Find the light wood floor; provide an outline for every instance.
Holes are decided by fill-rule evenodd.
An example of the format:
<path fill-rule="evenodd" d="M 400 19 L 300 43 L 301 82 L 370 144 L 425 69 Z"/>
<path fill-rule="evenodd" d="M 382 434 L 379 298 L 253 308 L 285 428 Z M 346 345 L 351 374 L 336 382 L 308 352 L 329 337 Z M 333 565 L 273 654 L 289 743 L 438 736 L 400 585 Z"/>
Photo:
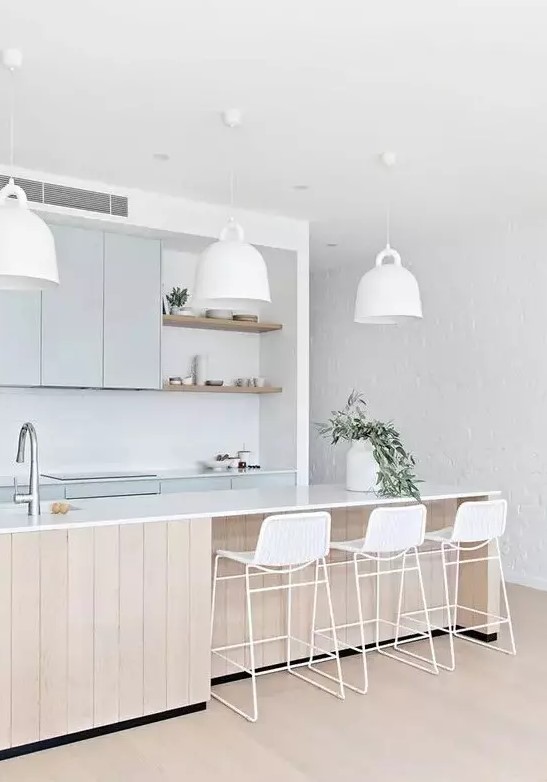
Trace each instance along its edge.
<path fill-rule="evenodd" d="M 386 780 L 452 782 L 547 782 L 547 593 L 512 586 L 510 592 L 519 654 L 515 659 L 459 641 L 457 672 L 434 677 L 376 655 L 370 655 L 370 691 L 366 697 L 349 692 L 344 703 L 284 673 L 261 678 L 259 694 L 260 721 L 253 726 L 215 702 L 205 712 L 0 763 L 0 782 L 172 782 L 208 780 L 278 782 L 369 780 L 379 782 Z M 359 671 L 356 658 L 344 661 L 347 673 Z M 246 682 L 231 685 L 244 698 Z"/>

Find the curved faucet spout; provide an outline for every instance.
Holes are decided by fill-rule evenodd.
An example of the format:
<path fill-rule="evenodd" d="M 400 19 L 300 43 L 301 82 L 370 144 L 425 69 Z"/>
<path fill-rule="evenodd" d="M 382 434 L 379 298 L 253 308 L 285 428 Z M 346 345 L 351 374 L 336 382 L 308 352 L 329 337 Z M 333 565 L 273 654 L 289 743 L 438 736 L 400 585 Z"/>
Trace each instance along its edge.
<path fill-rule="evenodd" d="M 40 512 L 39 480 L 38 457 L 38 447 L 36 430 L 33 424 L 29 422 L 25 422 L 22 426 L 19 435 L 16 459 L 16 463 L 23 463 L 25 458 L 25 445 L 28 434 L 30 441 L 30 459 L 29 492 L 26 494 L 19 494 L 15 489 L 14 500 L 15 503 L 28 503 L 28 511 L 31 516 L 39 516 Z"/>

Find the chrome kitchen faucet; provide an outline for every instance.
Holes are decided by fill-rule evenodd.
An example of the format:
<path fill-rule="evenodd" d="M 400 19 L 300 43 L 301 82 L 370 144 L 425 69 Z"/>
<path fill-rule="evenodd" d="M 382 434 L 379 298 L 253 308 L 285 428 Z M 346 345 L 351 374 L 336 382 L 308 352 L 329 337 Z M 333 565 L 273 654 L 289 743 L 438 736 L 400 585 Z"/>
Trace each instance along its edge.
<path fill-rule="evenodd" d="M 30 437 L 30 460 L 29 493 L 18 494 L 18 489 L 17 478 L 14 479 L 14 502 L 19 504 L 28 503 L 28 512 L 29 516 L 36 517 L 40 516 L 40 502 L 39 481 L 38 458 L 38 445 L 36 431 L 32 423 L 27 422 L 22 425 L 19 435 L 18 446 L 16 461 L 18 463 L 23 463 L 25 458 L 25 446 L 27 435 Z"/>

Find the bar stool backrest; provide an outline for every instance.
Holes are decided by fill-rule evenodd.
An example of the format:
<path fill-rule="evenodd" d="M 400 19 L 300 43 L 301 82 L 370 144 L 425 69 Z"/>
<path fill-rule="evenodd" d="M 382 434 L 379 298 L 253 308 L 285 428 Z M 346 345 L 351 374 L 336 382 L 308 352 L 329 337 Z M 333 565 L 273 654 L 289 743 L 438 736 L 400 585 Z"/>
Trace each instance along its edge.
<path fill-rule="evenodd" d="M 470 501 L 462 503 L 457 510 L 451 540 L 455 542 L 476 542 L 490 540 L 500 537 L 505 531 L 507 511 L 507 501 L 503 499 L 492 500 Z"/>
<path fill-rule="evenodd" d="M 253 560 L 254 565 L 278 567 L 304 564 L 315 561 L 326 556 L 329 550 L 330 540 L 331 517 L 329 513 L 324 510 L 319 512 L 286 514 L 268 516 L 262 523 Z"/>
<path fill-rule="evenodd" d="M 420 546 L 423 542 L 425 534 L 426 516 L 426 507 L 422 504 L 397 507 L 380 507 L 373 510 L 370 515 L 364 541 L 363 550 L 370 553 L 399 552 L 415 547 Z"/>

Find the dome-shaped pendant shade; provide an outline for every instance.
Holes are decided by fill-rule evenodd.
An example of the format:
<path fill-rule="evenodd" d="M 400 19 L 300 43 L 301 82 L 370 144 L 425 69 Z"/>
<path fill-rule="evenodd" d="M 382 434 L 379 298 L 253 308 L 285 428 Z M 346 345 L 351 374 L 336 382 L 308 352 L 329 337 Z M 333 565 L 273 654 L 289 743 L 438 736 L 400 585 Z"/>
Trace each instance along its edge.
<path fill-rule="evenodd" d="M 26 194 L 11 180 L 0 192 L 0 289 L 38 290 L 53 287 L 59 284 L 54 240 L 50 229 L 42 219 L 28 208 Z M 13 200 L 8 196 L 15 196 Z"/>
<path fill-rule="evenodd" d="M 397 324 L 413 318 L 422 318 L 422 308 L 418 284 L 413 274 L 402 266 L 400 255 L 388 245 L 385 249 L 377 255 L 374 268 L 364 274 L 359 283 L 356 300 L 354 320 L 359 323 L 372 324 Z M 387 264 L 382 262 L 389 257 L 393 259 L 393 263 Z"/>
<path fill-rule="evenodd" d="M 220 308 L 233 309 L 245 309 L 262 302 L 271 302 L 266 263 L 257 249 L 251 245 L 244 242 L 243 230 L 240 225 L 231 220 L 222 231 L 220 240 L 208 246 L 198 259 L 193 296 L 195 302 Z"/>

